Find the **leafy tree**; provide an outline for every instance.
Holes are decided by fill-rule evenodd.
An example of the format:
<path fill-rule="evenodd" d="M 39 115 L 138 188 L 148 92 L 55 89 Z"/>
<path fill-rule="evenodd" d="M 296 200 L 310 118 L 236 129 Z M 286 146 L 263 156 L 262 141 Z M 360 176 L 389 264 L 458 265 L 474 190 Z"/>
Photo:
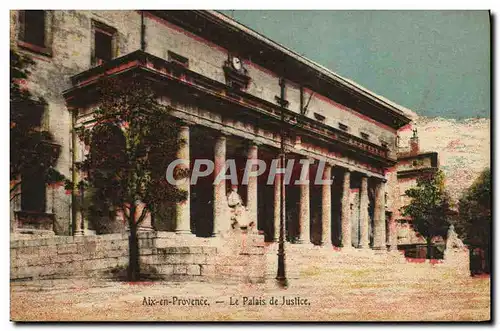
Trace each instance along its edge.
<path fill-rule="evenodd" d="M 491 211 L 491 170 L 488 168 L 482 172 L 474 182 L 464 193 L 459 202 L 459 216 L 456 223 L 457 234 L 463 239 L 465 244 L 483 249 L 487 256 L 486 261 L 487 270 L 489 267 L 490 237 L 492 216 Z"/>
<path fill-rule="evenodd" d="M 103 212 L 111 207 L 125 216 L 129 229 L 129 255 L 128 278 L 133 281 L 140 279 L 139 254 L 137 231 L 149 212 L 154 215 L 166 201 L 178 202 L 186 199 L 186 192 L 178 189 L 166 181 L 165 172 L 169 163 L 174 159 L 179 146 L 185 142 L 178 139 L 178 123 L 169 113 L 169 109 L 157 101 L 159 96 L 150 83 L 137 77 L 129 78 L 103 78 L 96 89 L 98 103 L 93 113 L 94 127 L 81 127 L 78 133 L 80 137 L 89 148 L 89 154 L 79 167 L 86 175 L 84 185 L 92 187 L 93 193 L 102 203 Z M 187 176 L 188 170 L 177 167 L 175 175 L 177 179 Z"/>
<path fill-rule="evenodd" d="M 427 258 L 431 259 L 431 253 L 432 239 L 436 236 L 446 236 L 447 232 L 453 212 L 451 209 L 450 199 L 444 187 L 444 173 L 439 169 L 436 173 L 418 178 L 416 186 L 406 190 L 405 194 L 412 200 L 408 205 L 402 207 L 402 212 L 403 216 L 410 216 L 412 220 L 411 223 L 416 232 L 417 232 L 425 238 L 427 246 Z"/>
<path fill-rule="evenodd" d="M 55 144 L 51 133 L 42 129 L 42 119 L 46 102 L 40 98 L 36 99 L 26 87 L 26 81 L 30 74 L 30 68 L 35 64 L 33 60 L 10 49 L 10 173 L 11 183 L 10 194 L 11 200 L 17 196 L 18 189 L 21 184 L 23 174 L 30 175 L 42 176 L 47 184 L 64 181 L 64 177 L 54 168 L 60 152 L 59 146 Z"/>

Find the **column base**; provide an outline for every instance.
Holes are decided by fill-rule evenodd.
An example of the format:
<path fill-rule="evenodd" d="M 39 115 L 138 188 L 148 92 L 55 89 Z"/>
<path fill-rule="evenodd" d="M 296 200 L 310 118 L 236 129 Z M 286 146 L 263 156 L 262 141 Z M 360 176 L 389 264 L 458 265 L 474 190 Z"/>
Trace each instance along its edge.
<path fill-rule="evenodd" d="M 394 245 L 389 247 L 389 251 L 394 252 L 398 251 L 397 246 Z"/>
<path fill-rule="evenodd" d="M 210 238 L 223 238 L 227 236 L 222 232 L 218 232 L 216 233 L 212 233 L 210 236 Z"/>
<path fill-rule="evenodd" d="M 374 250 L 380 251 L 387 250 L 387 248 L 383 246 L 374 247 L 376 246 L 372 247 L 373 251 Z"/>
<path fill-rule="evenodd" d="M 74 232 L 73 235 L 74 236 L 84 236 L 84 231 L 82 230 L 78 230 Z"/>
<path fill-rule="evenodd" d="M 341 246 L 339 247 L 341 251 L 350 251 L 355 250 L 355 247 L 351 246 Z"/>
<path fill-rule="evenodd" d="M 175 233 L 177 235 L 195 235 L 189 230 L 176 230 Z"/>

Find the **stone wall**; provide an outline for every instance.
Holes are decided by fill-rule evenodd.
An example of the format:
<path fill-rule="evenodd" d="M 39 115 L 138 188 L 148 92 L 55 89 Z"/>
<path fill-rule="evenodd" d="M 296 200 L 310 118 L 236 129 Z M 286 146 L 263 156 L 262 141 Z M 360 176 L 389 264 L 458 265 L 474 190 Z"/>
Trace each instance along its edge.
<path fill-rule="evenodd" d="M 145 232 L 139 234 L 141 272 L 147 277 L 158 279 L 195 280 L 219 279 L 258 282 L 264 280 L 266 266 L 263 244 L 263 236 L 255 235 L 227 239 L 215 238 L 198 238 L 194 236 L 184 236 L 169 232 Z M 12 239 L 10 243 L 11 265 L 10 280 L 83 277 L 124 277 L 128 263 L 128 234 L 110 234 L 78 237 L 66 236 L 58 236 L 38 238 Z M 245 239 L 244 243 L 239 239 Z"/>
<path fill-rule="evenodd" d="M 57 236 L 33 239 L 15 239 L 10 241 L 11 271 L 10 279 L 16 279 L 54 278 L 65 277 L 91 275 L 96 272 L 112 269 L 127 264 L 128 241 L 126 235 L 117 234 L 110 235 L 74 237 L 70 236 Z"/>

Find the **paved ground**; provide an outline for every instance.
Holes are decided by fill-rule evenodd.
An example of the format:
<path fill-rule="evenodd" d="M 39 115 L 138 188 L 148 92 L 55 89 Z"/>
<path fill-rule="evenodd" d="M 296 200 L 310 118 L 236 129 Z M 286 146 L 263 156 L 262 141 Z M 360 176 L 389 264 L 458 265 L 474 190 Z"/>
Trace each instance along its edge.
<path fill-rule="evenodd" d="M 92 280 L 61 280 L 11 283 L 11 319 L 15 321 L 37 320 L 50 321 L 66 321 L 71 320 L 86 321 L 97 320 L 118 321 L 127 320 L 226 321 L 251 320 L 270 321 L 481 321 L 490 320 L 490 279 L 444 276 L 430 273 L 427 268 L 409 267 L 404 270 L 397 270 L 370 268 L 365 269 L 319 270 L 313 268 L 301 273 L 300 279 L 291 279 L 288 289 L 281 289 L 271 280 L 262 284 L 235 284 L 229 285 L 195 282 L 184 283 L 174 282 L 133 284 Z M 189 299 L 200 299 L 193 303 L 209 305 L 182 305 Z M 278 305 L 271 305 L 270 300 L 275 296 Z M 281 305 L 284 295 L 288 300 L 288 305 Z M 155 300 L 157 305 L 147 305 Z M 239 305 L 230 305 L 237 300 Z M 257 301 L 266 303 L 257 305 Z M 290 305 L 297 302 L 302 305 Z"/>

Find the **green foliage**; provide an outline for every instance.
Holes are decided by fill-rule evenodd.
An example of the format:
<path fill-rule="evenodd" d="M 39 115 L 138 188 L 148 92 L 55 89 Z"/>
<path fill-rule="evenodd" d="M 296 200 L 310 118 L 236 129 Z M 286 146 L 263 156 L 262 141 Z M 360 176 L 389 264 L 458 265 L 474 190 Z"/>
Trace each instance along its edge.
<path fill-rule="evenodd" d="M 10 176 L 11 180 L 16 180 L 20 178 L 22 173 L 27 174 L 34 174 L 44 177 L 47 184 L 61 182 L 66 178 L 55 169 L 55 165 L 60 153 L 60 146 L 54 143 L 53 137 L 51 133 L 42 129 L 42 121 L 45 103 L 43 99 L 35 99 L 31 93 L 25 86 L 30 73 L 30 68 L 35 64 L 31 59 L 10 49 Z M 15 197 L 15 194 L 20 184 L 19 180 L 15 185 L 11 186 L 11 199 Z"/>
<path fill-rule="evenodd" d="M 178 139 L 178 123 L 169 113 L 168 109 L 158 103 L 158 94 L 148 81 L 133 77 L 128 79 L 105 78 L 100 82 L 97 91 L 99 101 L 93 113 L 95 122 L 94 127 L 81 127 L 77 133 L 89 148 L 89 154 L 80 167 L 87 174 L 86 183 L 92 187 L 102 203 L 124 212 L 131 228 L 142 222 L 148 212 L 156 212 L 165 201 L 177 202 L 186 199 L 186 192 L 179 190 L 166 181 L 165 172 L 168 165 L 174 159 L 180 144 L 185 143 Z M 140 215 L 136 216 L 134 212 L 138 208 L 141 201 L 147 205 Z"/>
<path fill-rule="evenodd" d="M 130 230 L 129 243 L 129 257 L 128 276 L 129 280 L 138 280 L 140 276 L 139 253 L 137 234 L 138 225 L 144 220 L 150 211 L 153 215 L 167 202 L 178 202 L 186 199 L 187 193 L 168 183 L 165 174 L 168 164 L 174 160 L 180 144 L 186 143 L 178 139 L 179 122 L 169 114 L 169 109 L 158 102 L 160 92 L 154 89 L 150 81 L 133 76 L 128 78 L 116 78 L 104 77 L 99 83 L 96 89 L 98 101 L 93 113 L 94 123 L 93 127 L 81 127 L 77 132 L 80 138 L 89 148 L 89 155 L 78 167 L 86 174 L 85 186 L 92 188 L 92 202 L 89 212 L 101 217 L 121 211 L 127 221 Z"/>
<path fill-rule="evenodd" d="M 85 211 L 86 217 L 94 230 L 95 230 L 97 234 L 106 234 L 119 232 L 123 230 L 124 226 L 121 221 L 116 221 L 117 214 L 115 209 L 108 201 L 105 190 L 96 189 L 88 186 L 84 191 L 81 208 Z"/>
<path fill-rule="evenodd" d="M 411 224 L 416 231 L 426 239 L 429 246 L 434 236 L 445 236 L 447 232 L 453 213 L 451 209 L 450 199 L 445 189 L 444 182 L 444 173 L 439 169 L 435 174 L 424 176 L 417 179 L 417 185 L 407 190 L 405 193 L 412 201 L 407 205 L 402 207 L 402 212 L 403 216 L 410 216 L 412 219 Z"/>
<path fill-rule="evenodd" d="M 483 171 L 469 188 L 468 188 L 459 201 L 459 216 L 455 226 L 458 234 L 463 239 L 465 243 L 472 246 L 476 246 L 488 249 L 490 245 L 491 222 L 492 218 L 491 209 L 491 170 L 488 168 Z"/>

